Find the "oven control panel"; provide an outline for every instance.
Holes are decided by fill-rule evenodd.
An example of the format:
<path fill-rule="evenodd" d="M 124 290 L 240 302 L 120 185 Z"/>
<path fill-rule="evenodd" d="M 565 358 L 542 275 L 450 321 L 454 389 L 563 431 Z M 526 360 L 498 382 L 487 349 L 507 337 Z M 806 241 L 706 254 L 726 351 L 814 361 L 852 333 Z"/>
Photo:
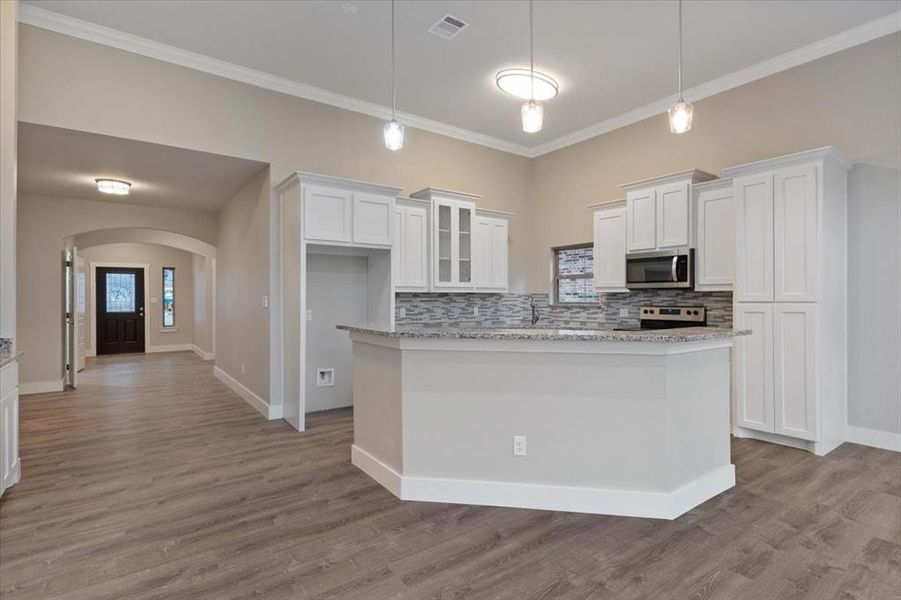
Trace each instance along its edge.
<path fill-rule="evenodd" d="M 645 320 L 661 320 L 692 321 L 702 323 L 706 322 L 705 307 L 650 307 L 640 307 L 639 312 L 640 319 Z"/>

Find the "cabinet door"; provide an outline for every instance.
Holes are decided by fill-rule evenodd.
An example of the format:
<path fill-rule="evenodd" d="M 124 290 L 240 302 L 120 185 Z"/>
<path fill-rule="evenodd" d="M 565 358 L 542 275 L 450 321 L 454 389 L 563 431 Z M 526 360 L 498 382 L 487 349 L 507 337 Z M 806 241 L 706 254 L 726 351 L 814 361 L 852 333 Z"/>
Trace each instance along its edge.
<path fill-rule="evenodd" d="M 389 246 L 393 244 L 394 198 L 366 193 L 357 192 L 353 194 L 353 240 L 355 244 Z"/>
<path fill-rule="evenodd" d="M 736 301 L 770 301 L 774 300 L 773 281 L 773 178 L 771 173 L 737 178 L 734 183 L 734 188 L 737 214 L 736 225 Z"/>
<path fill-rule="evenodd" d="M 656 243 L 658 248 L 684 247 L 690 245 L 690 214 L 689 185 L 685 182 L 659 187 L 656 191 L 657 200 L 656 219 Z"/>
<path fill-rule="evenodd" d="M 352 242 L 352 206 L 353 198 L 350 192 L 317 186 L 306 186 L 304 193 L 304 234 L 306 239 L 317 241 L 327 241 L 348 243 Z"/>
<path fill-rule="evenodd" d="M 742 427 L 768 432 L 774 432 L 773 391 L 773 308 L 771 304 L 735 304 L 735 327 L 739 329 L 751 329 L 752 335 L 736 337 L 734 349 L 734 373 L 736 404 L 735 424 Z"/>
<path fill-rule="evenodd" d="M 704 191 L 697 193 L 696 216 L 697 247 L 696 252 L 696 290 L 731 290 L 734 281 L 735 263 L 735 206 L 732 188 Z"/>
<path fill-rule="evenodd" d="M 813 441 L 817 438 L 816 415 L 816 386 L 815 382 L 816 350 L 816 306 L 812 304 L 777 304 L 773 306 L 774 388 L 775 433 Z"/>
<path fill-rule="evenodd" d="M 473 284 L 479 289 L 491 287 L 492 283 L 492 254 L 491 250 L 492 236 L 492 220 L 488 218 L 476 216 L 473 235 L 473 250 L 472 254 L 473 276 Z"/>
<path fill-rule="evenodd" d="M 404 226 L 406 207 L 396 206 L 393 215 L 395 236 L 392 251 L 392 275 L 396 287 L 403 287 L 406 281 L 406 276 L 404 269 L 406 250 L 404 245 L 405 239 Z"/>
<path fill-rule="evenodd" d="M 402 256 L 405 288 L 425 291 L 428 286 L 428 212 L 426 207 L 405 207 L 403 226 L 404 252 Z"/>
<path fill-rule="evenodd" d="M 816 167 L 811 165 L 777 171 L 774 175 L 774 260 L 775 300 L 784 302 L 797 301 L 815 301 L 817 297 L 817 194 Z"/>
<path fill-rule="evenodd" d="M 473 283 L 472 266 L 473 225 L 475 218 L 475 208 L 473 204 L 457 201 L 456 206 L 456 232 L 458 253 L 457 254 L 457 280 L 461 286 L 469 286 Z"/>
<path fill-rule="evenodd" d="M 433 286 L 438 287 L 450 287 L 456 284 L 456 238 L 453 234 L 454 212 L 454 201 L 435 200 L 433 204 L 433 222 L 434 226 L 433 245 Z"/>
<path fill-rule="evenodd" d="M 625 256 L 626 252 L 626 208 L 615 208 L 595 211 L 594 216 L 593 238 L 594 252 L 594 280 L 595 286 L 598 290 L 623 291 L 626 286 Z"/>
<path fill-rule="evenodd" d="M 492 219 L 491 234 L 491 288 L 501 291 L 505 291 L 509 288 L 508 273 L 509 250 L 508 246 L 509 242 L 509 222 L 505 219 Z"/>
<path fill-rule="evenodd" d="M 656 211 L 657 211 L 655 190 L 650 189 L 627 192 L 627 243 L 629 252 L 651 250 L 656 249 Z"/>

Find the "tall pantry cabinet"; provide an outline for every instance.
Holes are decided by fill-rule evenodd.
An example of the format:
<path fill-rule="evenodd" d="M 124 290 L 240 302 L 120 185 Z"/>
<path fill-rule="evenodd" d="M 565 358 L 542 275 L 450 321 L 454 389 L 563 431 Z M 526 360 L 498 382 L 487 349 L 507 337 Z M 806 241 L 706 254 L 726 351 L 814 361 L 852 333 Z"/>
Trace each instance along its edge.
<path fill-rule="evenodd" d="M 734 364 L 733 424 L 735 436 L 756 438 L 806 449 L 823 456 L 845 440 L 847 388 L 847 325 L 846 310 L 847 234 L 847 191 L 846 174 L 851 164 L 836 148 L 826 147 L 725 169 L 725 175 L 733 178 L 736 218 L 736 268 L 734 294 L 734 327 L 752 330 L 752 335 L 736 338 Z"/>

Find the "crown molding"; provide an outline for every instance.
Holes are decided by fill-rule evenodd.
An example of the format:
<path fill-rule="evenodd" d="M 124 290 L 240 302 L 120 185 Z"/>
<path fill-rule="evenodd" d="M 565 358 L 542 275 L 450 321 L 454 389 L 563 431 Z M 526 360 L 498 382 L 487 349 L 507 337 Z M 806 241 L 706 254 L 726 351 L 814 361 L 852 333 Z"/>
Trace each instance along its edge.
<path fill-rule="evenodd" d="M 25 24 L 199 71 L 270 90 L 333 106 L 385 120 L 392 119 L 392 112 L 390 107 L 354 98 L 278 76 L 197 53 L 27 4 L 19 4 L 18 22 Z M 529 147 L 451 125 L 399 110 L 396 117 L 407 127 L 423 130 L 525 157 L 531 157 L 531 151 Z"/>
<path fill-rule="evenodd" d="M 845 172 L 853 166 L 853 162 L 844 155 L 837 147 L 831 145 L 786 155 L 761 160 L 725 168 L 723 170 L 725 176 L 733 178 L 754 173 L 803 164 L 814 161 L 831 160 L 838 164 Z"/>
<path fill-rule="evenodd" d="M 18 22 L 255 86 L 386 120 L 391 118 L 390 107 L 350 97 L 250 68 L 238 65 L 27 4 L 19 4 Z M 684 97 L 691 102 L 700 100 L 901 30 L 901 10 L 881 18 L 706 82 L 684 91 Z M 397 112 L 398 118 L 407 126 L 528 158 L 534 158 L 664 113 L 678 99 L 677 95 L 671 95 L 536 146 L 523 145 L 405 112 Z"/>
<path fill-rule="evenodd" d="M 901 10 L 881 18 L 799 48 L 698 85 L 684 91 L 684 97 L 691 103 L 778 73 L 901 30 Z M 531 148 L 531 157 L 537 157 L 626 126 L 665 113 L 678 99 L 678 95 L 674 94 L 571 133 Z"/>

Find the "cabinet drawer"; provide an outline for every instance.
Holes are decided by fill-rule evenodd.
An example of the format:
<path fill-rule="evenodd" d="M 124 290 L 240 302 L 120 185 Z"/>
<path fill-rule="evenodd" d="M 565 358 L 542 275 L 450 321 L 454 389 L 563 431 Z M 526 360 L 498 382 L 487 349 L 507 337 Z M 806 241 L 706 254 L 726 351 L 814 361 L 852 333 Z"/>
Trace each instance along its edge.
<path fill-rule="evenodd" d="M 18 362 L 13 362 L 0 368 L 0 397 L 4 397 L 13 390 L 18 387 Z"/>

